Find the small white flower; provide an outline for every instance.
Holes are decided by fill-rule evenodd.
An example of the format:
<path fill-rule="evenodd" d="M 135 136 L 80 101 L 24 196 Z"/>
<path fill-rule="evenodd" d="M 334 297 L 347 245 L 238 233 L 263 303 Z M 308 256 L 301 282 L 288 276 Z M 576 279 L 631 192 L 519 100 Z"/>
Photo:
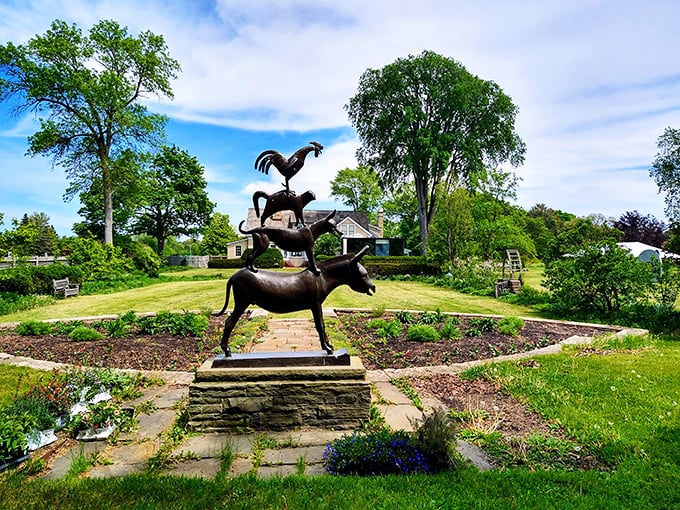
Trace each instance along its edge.
<path fill-rule="evenodd" d="M 614 386 L 612 386 L 610 387 L 611 391 L 616 391 L 616 387 Z"/>

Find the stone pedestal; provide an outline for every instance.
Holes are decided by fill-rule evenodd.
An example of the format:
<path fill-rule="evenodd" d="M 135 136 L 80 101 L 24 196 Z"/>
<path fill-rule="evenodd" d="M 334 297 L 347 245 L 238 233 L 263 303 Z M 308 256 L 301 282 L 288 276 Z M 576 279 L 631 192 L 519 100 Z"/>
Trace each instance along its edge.
<path fill-rule="evenodd" d="M 198 370 L 189 390 L 189 424 L 200 432 L 226 432 L 245 427 L 257 430 L 283 430 L 298 427 L 310 427 L 339 430 L 356 428 L 368 419 L 371 399 L 370 386 L 366 378 L 366 370 L 358 357 L 347 356 L 347 364 L 336 364 L 323 352 L 301 353 L 292 356 L 280 356 L 273 353 L 263 353 L 259 356 L 249 355 L 243 359 L 222 357 L 206 361 Z M 308 365 L 310 356 L 327 360 L 321 364 Z M 272 362 L 272 358 L 278 358 L 280 362 Z"/>

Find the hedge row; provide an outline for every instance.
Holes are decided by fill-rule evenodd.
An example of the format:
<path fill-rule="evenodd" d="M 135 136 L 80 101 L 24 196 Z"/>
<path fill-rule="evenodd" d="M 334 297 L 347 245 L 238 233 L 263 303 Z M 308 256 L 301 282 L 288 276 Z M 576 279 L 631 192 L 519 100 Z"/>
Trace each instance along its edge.
<path fill-rule="evenodd" d="M 0 272 L 0 292 L 10 292 L 22 295 L 42 294 L 47 295 L 53 293 L 53 288 L 52 279 L 59 279 L 68 278 L 73 283 L 82 284 L 82 273 L 79 268 L 72 266 L 60 264 L 54 264 L 49 266 L 22 266 L 14 268 L 5 269 Z"/>
<path fill-rule="evenodd" d="M 419 256 L 398 256 L 400 257 L 364 256 L 361 262 L 372 277 L 387 277 L 399 275 L 426 276 L 435 276 L 440 274 L 441 270 L 439 264 L 433 262 L 427 261 L 425 257 Z"/>
<path fill-rule="evenodd" d="M 261 255 L 254 261 L 254 265 L 259 268 L 278 268 L 283 267 L 283 257 L 279 249 L 273 248 L 269 248 L 266 252 Z M 213 259 L 209 260 L 208 265 L 209 268 L 239 268 L 244 267 L 244 262 L 249 253 L 253 250 L 249 248 L 244 251 L 240 258 L 234 259 L 220 258 L 222 259 Z"/>

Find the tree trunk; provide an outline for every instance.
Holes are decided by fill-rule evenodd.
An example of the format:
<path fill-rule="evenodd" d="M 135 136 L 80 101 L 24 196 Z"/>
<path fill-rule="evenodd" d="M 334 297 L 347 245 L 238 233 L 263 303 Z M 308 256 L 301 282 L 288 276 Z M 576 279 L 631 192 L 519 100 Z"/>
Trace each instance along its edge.
<path fill-rule="evenodd" d="M 420 232 L 421 248 L 421 255 L 426 255 L 429 235 L 429 227 L 427 211 L 428 211 L 428 204 L 427 200 L 428 196 L 428 191 L 422 178 L 416 177 L 415 181 L 416 193 L 418 201 L 418 215 Z"/>
<path fill-rule="evenodd" d="M 107 245 L 113 245 L 113 207 L 111 173 L 109 166 L 108 160 L 104 159 L 102 162 L 102 181 L 103 185 L 105 217 L 104 220 L 104 243 Z"/>

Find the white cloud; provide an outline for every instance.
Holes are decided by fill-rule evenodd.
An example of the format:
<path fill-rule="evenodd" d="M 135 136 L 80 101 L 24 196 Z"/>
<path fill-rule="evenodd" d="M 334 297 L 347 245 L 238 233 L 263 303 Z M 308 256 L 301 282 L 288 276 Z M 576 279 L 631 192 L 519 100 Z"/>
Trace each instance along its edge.
<path fill-rule="evenodd" d="M 147 29 L 164 36 L 172 56 L 180 62 L 183 70 L 173 86 L 175 100 L 158 103 L 150 99 L 150 106 L 188 125 L 224 126 L 284 137 L 349 126 L 344 106 L 357 89 L 361 72 L 428 49 L 455 59 L 481 78 L 496 81 L 520 108 L 516 126 L 528 149 L 525 165 L 519 168 L 521 205 L 529 207 L 538 202 L 578 214 L 597 212 L 615 216 L 634 209 L 663 218 L 663 202 L 645 171 L 624 171 L 652 163 L 656 140 L 667 126 L 679 124 L 680 63 L 675 54 L 680 42 L 677 26 L 680 5 L 672 2 L 619 2 L 612 0 L 577 0 L 572 2 L 427 0 L 328 1 L 218 0 L 211 2 L 106 0 L 102 1 L 6 0 L 0 4 L 0 41 L 26 42 L 33 35 L 43 33 L 55 17 L 76 23 L 85 30 L 99 19 L 115 19 L 135 33 Z M 213 199 L 223 208 L 249 203 L 252 189 L 280 189 L 280 175 L 264 178 L 251 169 L 252 162 L 229 157 L 222 161 L 213 153 L 205 167 Z M 338 169 L 354 166 L 355 141 L 320 140 L 327 148 L 319 159 L 312 159 L 292 182 L 296 190 L 313 189 L 319 199 L 329 197 L 329 183 Z M 9 124 L 0 118 L 0 133 L 8 136 L 32 130 L 24 123 Z M 195 153 L 201 140 L 187 141 L 188 152 Z M 258 142 L 251 152 L 267 149 Z"/>

